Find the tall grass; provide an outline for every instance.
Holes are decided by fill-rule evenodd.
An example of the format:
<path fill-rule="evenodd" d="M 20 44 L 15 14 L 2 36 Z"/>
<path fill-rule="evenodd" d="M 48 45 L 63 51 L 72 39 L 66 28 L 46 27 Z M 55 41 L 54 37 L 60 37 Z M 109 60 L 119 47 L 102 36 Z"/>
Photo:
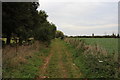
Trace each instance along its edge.
<path fill-rule="evenodd" d="M 3 78 L 34 78 L 36 74 L 37 75 L 39 73 L 37 73 L 39 70 L 39 66 L 42 65 L 43 61 L 44 60 L 40 58 L 41 54 L 42 56 L 46 56 L 48 52 L 49 52 L 44 44 L 37 41 L 34 44 L 25 46 L 20 46 L 16 47 L 6 46 L 3 48 L 3 54 L 2 52 L 3 58 L 2 56 L 3 60 Z M 46 55 L 43 55 L 44 54 Z"/>
<path fill-rule="evenodd" d="M 73 52 L 74 61 L 76 65 L 80 68 L 81 71 L 84 75 L 84 77 L 91 78 L 117 78 L 118 76 L 118 63 L 117 56 L 118 58 L 117 54 L 119 53 L 112 54 L 112 55 L 105 49 L 96 44 L 97 45 L 90 45 L 85 43 L 85 40 L 75 39 L 70 38 L 66 38 L 65 41 L 68 45 L 72 45 L 74 47 L 75 51 L 76 52 Z"/>

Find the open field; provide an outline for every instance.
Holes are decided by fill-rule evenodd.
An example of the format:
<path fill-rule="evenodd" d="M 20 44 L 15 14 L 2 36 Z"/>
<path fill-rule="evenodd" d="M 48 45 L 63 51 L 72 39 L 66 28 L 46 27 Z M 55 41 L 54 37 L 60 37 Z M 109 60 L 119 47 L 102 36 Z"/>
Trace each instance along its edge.
<path fill-rule="evenodd" d="M 84 40 L 86 44 L 91 45 L 98 45 L 103 48 L 105 49 L 110 53 L 117 53 L 118 51 L 118 38 L 76 38 L 80 40 Z"/>

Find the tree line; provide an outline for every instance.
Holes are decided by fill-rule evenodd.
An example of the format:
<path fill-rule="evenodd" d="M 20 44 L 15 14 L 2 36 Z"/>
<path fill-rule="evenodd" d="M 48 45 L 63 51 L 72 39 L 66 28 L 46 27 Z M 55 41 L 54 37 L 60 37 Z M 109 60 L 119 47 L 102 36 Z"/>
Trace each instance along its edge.
<path fill-rule="evenodd" d="M 74 38 L 120 38 L 120 35 L 119 34 L 115 35 L 114 33 L 111 35 L 105 35 L 101 36 L 92 34 L 92 36 L 67 36 L 65 37 Z"/>
<path fill-rule="evenodd" d="M 6 44 L 10 44 L 10 42 L 11 38 L 15 38 L 17 39 L 18 37 L 19 41 L 19 44 L 22 44 L 23 41 L 28 41 L 29 38 L 35 38 L 33 39 L 41 41 L 45 42 L 49 42 L 48 43 L 52 40 L 51 39 L 55 38 L 56 30 L 56 25 L 52 23 L 50 23 L 47 19 L 48 16 L 45 11 L 42 10 L 38 11 L 37 9 L 40 4 L 37 2 L 3 2 L 2 5 L 2 27 L 3 25 L 2 30 L 2 37 L 8 38 L 7 39 Z"/>

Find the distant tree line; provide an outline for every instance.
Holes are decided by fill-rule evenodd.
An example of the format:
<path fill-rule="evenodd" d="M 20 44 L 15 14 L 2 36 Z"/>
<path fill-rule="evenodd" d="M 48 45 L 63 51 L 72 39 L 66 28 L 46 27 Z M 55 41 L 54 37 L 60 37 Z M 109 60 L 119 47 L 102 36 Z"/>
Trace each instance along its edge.
<path fill-rule="evenodd" d="M 111 35 L 107 35 L 99 36 L 95 36 L 93 33 L 92 36 L 67 36 L 65 37 L 76 38 L 120 38 L 120 35 L 119 34 L 115 35 L 114 33 Z"/>
<path fill-rule="evenodd" d="M 42 10 L 38 11 L 37 9 L 39 5 L 39 3 L 37 2 L 3 2 L 2 5 L 2 37 L 8 38 L 7 39 L 6 44 L 10 44 L 11 37 L 12 38 L 19 39 L 19 44 L 22 44 L 23 41 L 28 41 L 29 38 L 35 38 L 33 39 L 45 42 L 50 42 L 51 40 L 51 39 L 55 38 L 56 31 L 56 27 L 55 24 L 48 22 L 47 19 L 48 16 L 45 11 Z"/>

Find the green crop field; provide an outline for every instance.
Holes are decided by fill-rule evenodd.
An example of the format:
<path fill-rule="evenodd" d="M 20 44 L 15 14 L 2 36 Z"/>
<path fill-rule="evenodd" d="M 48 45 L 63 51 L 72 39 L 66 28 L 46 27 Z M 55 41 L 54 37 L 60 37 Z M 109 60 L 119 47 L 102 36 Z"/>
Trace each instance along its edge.
<path fill-rule="evenodd" d="M 79 38 L 80 40 L 84 40 L 86 44 L 93 45 L 97 44 L 101 47 L 105 49 L 110 53 L 114 53 L 115 51 L 115 54 L 118 50 L 118 39 L 116 38 Z"/>

